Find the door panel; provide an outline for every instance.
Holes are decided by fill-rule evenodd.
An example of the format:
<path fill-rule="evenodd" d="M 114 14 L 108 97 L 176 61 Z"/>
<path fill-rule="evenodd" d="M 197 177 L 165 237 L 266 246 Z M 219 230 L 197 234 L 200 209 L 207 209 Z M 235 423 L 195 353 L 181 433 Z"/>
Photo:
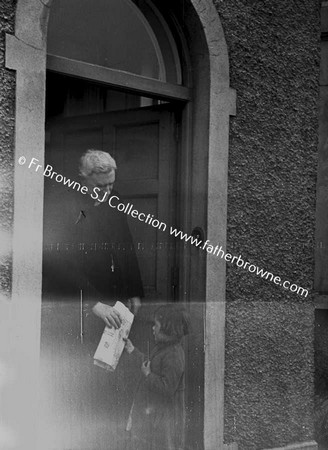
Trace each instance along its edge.
<path fill-rule="evenodd" d="M 119 174 L 119 179 L 126 181 L 133 180 L 147 180 L 158 180 L 159 164 L 159 122 L 142 125 L 122 125 L 114 127 L 115 138 L 114 145 L 115 153 L 117 156 L 117 164 L 120 169 Z"/>

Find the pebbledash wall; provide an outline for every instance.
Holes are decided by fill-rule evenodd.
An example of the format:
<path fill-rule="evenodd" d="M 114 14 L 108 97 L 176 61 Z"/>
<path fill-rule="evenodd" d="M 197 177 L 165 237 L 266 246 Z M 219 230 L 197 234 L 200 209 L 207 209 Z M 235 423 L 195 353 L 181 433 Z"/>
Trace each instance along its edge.
<path fill-rule="evenodd" d="M 219 0 L 215 2 L 224 30 L 229 51 L 230 69 L 230 86 L 237 90 L 237 115 L 230 120 L 229 167 L 228 178 L 228 250 L 234 254 L 241 254 L 245 259 L 311 291 L 313 281 L 315 196 L 317 154 L 320 3 L 316 0 Z M 302 298 L 254 275 L 227 264 L 226 352 L 225 383 L 225 443 L 236 442 L 240 449 L 264 449 L 308 442 L 295 448 L 314 449 L 312 416 L 313 400 L 313 337 L 314 313 L 312 295 Z M 11 262 L 8 250 L 5 246 L 12 229 L 13 194 L 15 73 L 5 68 L 5 33 L 14 33 L 15 0 L 5 0 L 0 3 L 0 78 L 1 82 L 0 99 L 0 225 L 1 229 L 0 244 L 2 252 L 0 256 L 1 308 L 10 308 L 10 284 Z M 3 344 L 11 331 L 0 321 L 0 337 Z M 6 346 L 1 346 L 1 355 L 6 359 Z"/>
<path fill-rule="evenodd" d="M 0 228 L 0 285 L 1 287 L 0 294 L 8 298 L 11 288 L 11 266 L 10 247 L 13 216 L 13 190 L 14 156 L 13 152 L 14 136 L 15 86 L 15 74 L 5 69 L 5 32 L 14 33 L 15 4 L 11 1 L 7 1 L 0 4 L 0 81 L 1 85 L 0 94 Z"/>
<path fill-rule="evenodd" d="M 317 156 L 320 23 L 320 2 L 316 0 L 266 0 L 216 1 L 229 50 L 230 84 L 237 92 L 237 114 L 230 121 L 229 169 L 228 178 L 228 249 L 263 268 L 293 282 L 312 290 L 314 269 L 314 234 Z M 302 298 L 243 270 L 232 268 L 227 264 L 225 403 L 225 442 L 236 441 L 241 449 L 272 448 L 313 439 L 313 335 L 314 319 L 313 296 Z"/>

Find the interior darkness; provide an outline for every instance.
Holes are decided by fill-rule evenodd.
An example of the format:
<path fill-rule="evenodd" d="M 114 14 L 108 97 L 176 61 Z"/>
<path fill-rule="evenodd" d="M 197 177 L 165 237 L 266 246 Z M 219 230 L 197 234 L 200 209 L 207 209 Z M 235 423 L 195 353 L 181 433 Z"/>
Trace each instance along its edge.
<path fill-rule="evenodd" d="M 135 109 L 135 108 L 159 105 L 167 102 L 151 98 L 144 97 L 116 89 L 113 89 L 103 84 L 64 75 L 48 71 L 46 82 L 46 116 L 47 120 L 51 119 L 58 116 L 65 117 L 96 113 Z"/>

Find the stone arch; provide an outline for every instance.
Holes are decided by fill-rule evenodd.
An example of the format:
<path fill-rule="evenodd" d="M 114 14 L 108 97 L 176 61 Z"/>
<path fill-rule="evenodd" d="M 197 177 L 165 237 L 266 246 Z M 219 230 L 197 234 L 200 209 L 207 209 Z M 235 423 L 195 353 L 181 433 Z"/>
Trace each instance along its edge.
<path fill-rule="evenodd" d="M 14 207 L 13 268 L 12 303 L 11 316 L 16 318 L 10 329 L 17 330 L 17 322 L 19 327 L 12 344 L 16 352 L 24 351 L 30 363 L 28 380 L 37 380 L 37 370 L 39 354 L 41 297 L 42 221 L 43 177 L 35 174 L 28 164 L 33 157 L 43 166 L 44 160 L 45 87 L 47 26 L 51 5 L 51 0 L 17 0 L 15 35 L 6 34 L 6 67 L 16 71 L 15 183 Z M 229 68 L 228 51 L 221 22 L 212 0 L 190 0 L 197 14 L 206 39 L 209 59 L 209 89 L 208 182 L 207 237 L 212 242 L 219 242 L 224 248 L 226 241 L 228 164 L 229 116 L 235 114 L 235 92 L 229 86 Z M 223 448 L 225 321 L 225 262 L 220 259 L 207 256 L 206 297 L 205 388 L 204 438 L 206 450 Z M 24 437 L 22 448 L 36 448 L 33 433 L 37 419 L 29 412 L 28 420 L 22 414 L 21 433 Z M 38 388 L 38 381 L 27 386 L 24 402 L 29 406 Z M 18 157 L 26 157 L 26 166 L 18 165 Z"/>

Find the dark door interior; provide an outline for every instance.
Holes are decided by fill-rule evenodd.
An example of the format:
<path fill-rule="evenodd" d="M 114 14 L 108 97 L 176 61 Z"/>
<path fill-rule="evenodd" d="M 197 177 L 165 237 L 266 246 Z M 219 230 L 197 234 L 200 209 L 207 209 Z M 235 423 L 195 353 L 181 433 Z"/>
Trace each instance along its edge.
<path fill-rule="evenodd" d="M 46 161 L 60 174 L 80 182 L 77 162 L 84 151 L 90 148 L 108 151 L 115 158 L 118 167 L 115 187 L 123 203 L 132 203 L 137 210 L 151 215 L 167 225 L 166 232 L 128 216 L 129 226 L 134 242 L 145 293 L 143 304 L 131 331 L 131 339 L 145 353 L 153 344 L 151 328 L 152 313 L 160 302 L 178 301 L 181 284 L 179 262 L 188 265 L 184 250 L 187 244 L 169 236 L 168 230 L 171 225 L 179 228 L 184 193 L 177 192 L 180 159 L 176 128 L 180 115 L 180 108 L 173 104 L 113 90 L 106 87 L 56 74 L 48 74 L 47 86 Z M 42 430 L 51 449 L 66 450 L 121 450 L 125 449 L 127 437 L 125 427 L 136 384 L 135 373 L 141 369 L 131 366 L 123 356 L 113 375 L 93 365 L 92 345 L 87 351 L 84 336 L 84 324 L 90 311 L 82 293 L 77 292 L 74 298 L 47 297 L 43 294 L 41 329 L 41 363 L 47 416 L 43 422 L 49 426 Z M 204 298 L 200 294 L 196 303 L 187 305 L 192 317 L 193 328 L 186 351 L 186 409 L 187 413 L 186 432 L 187 448 L 202 449 L 203 433 L 203 396 L 204 340 L 203 336 Z M 54 179 L 46 179 L 45 210 L 61 210 L 61 197 L 53 194 L 59 185 Z M 198 250 L 192 248 L 191 255 L 196 266 L 193 284 L 202 283 L 199 266 L 204 260 Z"/>
<path fill-rule="evenodd" d="M 78 170 L 78 159 L 89 148 L 108 151 L 115 159 L 118 167 L 115 187 L 123 203 L 131 203 L 139 211 L 152 215 L 169 227 L 176 222 L 176 163 L 175 114 L 169 105 L 146 106 L 137 108 L 133 98 L 111 93 L 112 102 L 109 108 L 104 107 L 104 92 L 102 87 L 94 94 L 94 86 L 82 92 L 71 91 L 66 95 L 62 110 L 58 110 L 61 98 L 54 95 L 49 85 L 48 105 L 48 120 L 46 126 L 46 161 L 59 174 L 80 182 Z M 42 365 L 47 394 L 51 442 L 50 449 L 124 449 L 124 430 L 135 387 L 134 369 L 123 357 L 114 376 L 94 366 L 91 351 L 86 355 L 83 337 L 83 325 L 89 310 L 83 299 L 83 293 L 77 292 L 74 298 L 64 299 L 43 297 L 42 315 L 41 348 Z M 132 333 L 133 339 L 144 352 L 152 343 L 150 318 L 156 304 L 162 301 L 172 301 L 176 294 L 172 286 L 172 269 L 175 265 L 176 255 L 176 243 L 166 232 L 129 216 L 129 225 L 133 238 L 145 292 L 140 317 L 135 322 Z M 59 184 L 53 179 L 47 181 L 45 196 L 46 209 L 61 210 L 61 196 L 51 194 Z"/>
<path fill-rule="evenodd" d="M 87 115 L 77 117 L 51 120 L 47 126 L 47 159 L 58 173 L 68 176 L 75 180 L 80 180 L 78 172 L 78 162 L 80 157 L 87 149 L 92 148 L 108 151 L 115 158 L 118 168 L 115 186 L 123 202 L 132 204 L 137 210 L 153 216 L 168 226 L 175 223 L 176 173 L 175 160 L 176 156 L 174 134 L 174 114 L 165 107 L 152 107 L 133 110 Z M 146 298 L 152 301 L 159 299 L 170 299 L 171 295 L 170 271 L 174 261 L 174 254 L 168 240 L 168 233 L 128 216 L 129 225 L 137 252 Z M 55 180 L 51 180 L 54 190 L 57 184 Z"/>

